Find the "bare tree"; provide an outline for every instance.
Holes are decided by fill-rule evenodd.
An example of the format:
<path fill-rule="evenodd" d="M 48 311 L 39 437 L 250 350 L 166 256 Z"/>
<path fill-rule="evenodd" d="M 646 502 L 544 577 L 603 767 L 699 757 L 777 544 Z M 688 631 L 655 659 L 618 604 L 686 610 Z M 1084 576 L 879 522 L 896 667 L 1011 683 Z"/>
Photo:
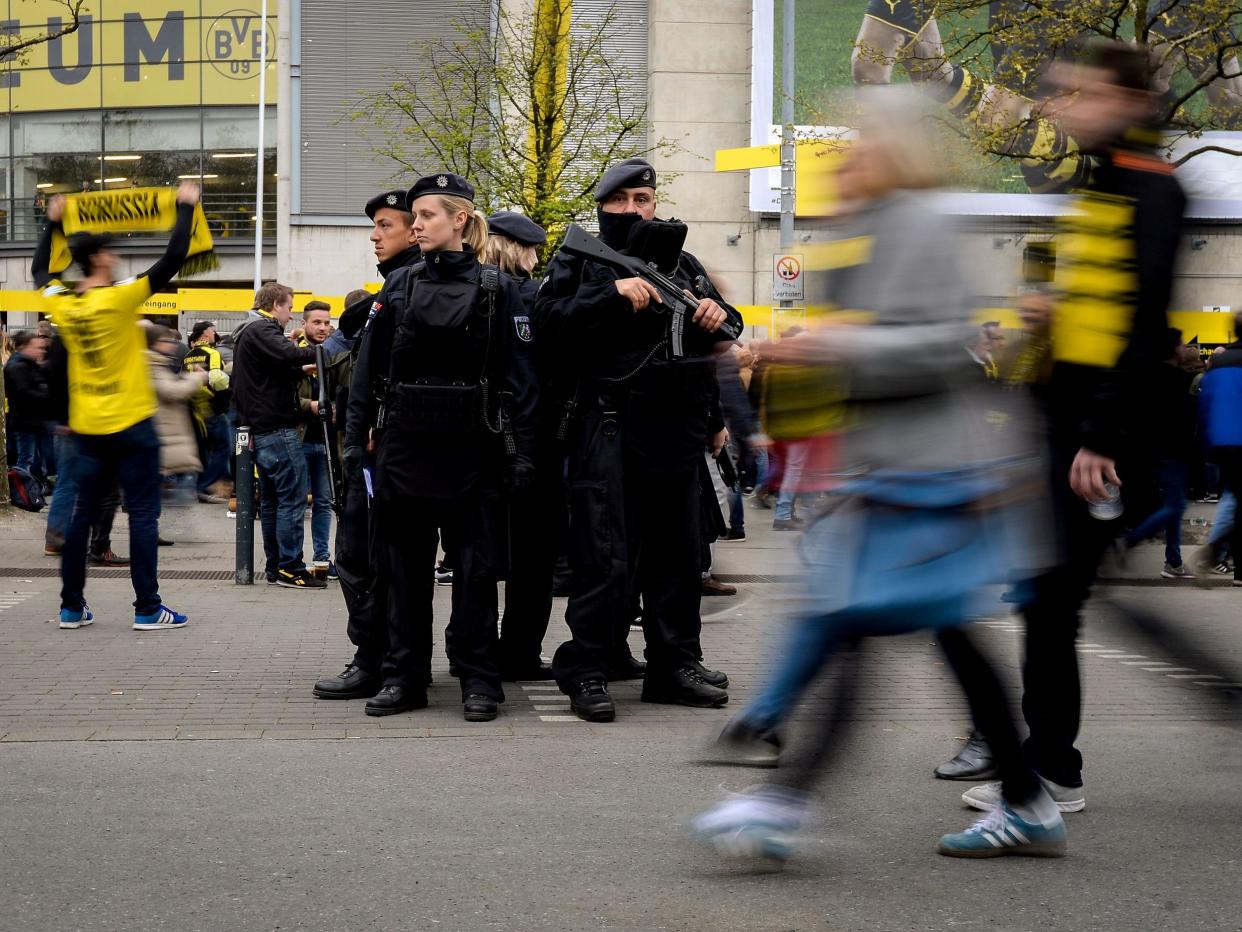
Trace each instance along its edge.
<path fill-rule="evenodd" d="M 593 189 L 608 165 L 623 158 L 651 155 L 677 148 L 670 140 L 647 141 L 645 99 L 632 92 L 633 76 L 609 48 L 624 23 L 614 7 L 592 23 L 570 25 L 570 0 L 538 0 L 532 13 L 515 13 L 503 5 L 493 10 L 494 24 L 456 22 L 451 39 L 417 43 L 412 50 L 410 70 L 400 73 L 389 87 L 363 98 L 350 116 L 378 130 L 383 139 L 377 149 L 408 174 L 424 174 L 443 167 L 472 179 L 479 186 L 478 201 L 481 210 L 518 209 L 554 234 L 570 222 L 594 215 Z"/>

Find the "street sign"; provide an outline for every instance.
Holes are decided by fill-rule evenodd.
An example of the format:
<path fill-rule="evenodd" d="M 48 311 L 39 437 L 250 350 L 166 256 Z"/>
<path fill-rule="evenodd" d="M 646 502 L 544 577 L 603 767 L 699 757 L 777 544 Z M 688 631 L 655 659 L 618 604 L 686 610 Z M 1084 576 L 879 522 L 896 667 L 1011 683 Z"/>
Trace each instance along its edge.
<path fill-rule="evenodd" d="M 777 301 L 805 301 L 803 254 L 774 254 L 773 261 L 772 300 Z"/>

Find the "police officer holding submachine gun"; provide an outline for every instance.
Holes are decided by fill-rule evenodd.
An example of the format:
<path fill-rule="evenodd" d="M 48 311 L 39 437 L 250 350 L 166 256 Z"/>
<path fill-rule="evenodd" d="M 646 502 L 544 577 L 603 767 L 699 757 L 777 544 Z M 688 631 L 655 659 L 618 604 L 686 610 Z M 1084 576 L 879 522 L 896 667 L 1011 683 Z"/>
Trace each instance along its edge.
<path fill-rule="evenodd" d="M 362 449 L 355 449 L 356 456 L 344 460 L 340 479 L 342 490 L 337 526 L 335 562 L 348 613 L 348 637 L 355 647 L 355 655 L 340 674 L 317 681 L 313 691 L 316 699 L 373 698 L 383 685 L 379 672 L 388 648 L 388 593 L 385 575 L 376 571 L 378 549 L 370 497 L 362 471 L 365 465 Z M 379 273 L 386 281 L 395 271 L 418 264 L 421 260 L 404 189 L 379 193 L 365 204 L 364 211 L 372 223 L 371 239 Z M 340 320 L 341 333 L 352 343 L 351 358 L 355 364 L 362 345 L 361 332 L 369 318 L 382 312 L 386 299 L 382 296 L 369 296 L 346 308 Z M 337 428 L 343 430 L 351 393 L 347 391 L 338 394 Z"/>
<path fill-rule="evenodd" d="M 607 687 L 607 666 L 627 637 L 632 592 L 641 593 L 647 664 L 642 701 L 717 708 L 727 702 L 727 677 L 701 665 L 699 464 L 705 449 L 724 442 L 723 424 L 713 389 L 714 371 L 710 355 L 717 343 L 735 340 L 743 332 L 740 314 L 721 299 L 699 261 L 682 250 L 687 228 L 677 221 L 656 221 L 656 170 L 643 159 L 629 159 L 607 170 L 597 188 L 599 241 L 574 227 L 550 264 L 534 310 L 541 341 L 550 339 L 565 371 L 557 375 L 565 393 L 563 423 L 569 449 L 571 591 L 567 616 L 573 639 L 559 647 L 553 660 L 554 676 L 580 718 L 595 722 L 612 721 L 616 711 Z"/>
<path fill-rule="evenodd" d="M 492 721 L 504 696 L 495 655 L 498 610 L 497 581 L 504 573 L 508 546 L 504 526 L 507 496 L 527 494 L 533 481 L 534 414 L 537 392 L 532 363 L 533 333 L 514 280 L 479 262 L 488 237 L 486 219 L 473 209 L 474 188 L 460 176 L 447 172 L 419 179 L 406 196 L 423 262 L 417 269 L 400 268 L 385 282 L 383 311 L 372 318 L 355 370 L 346 433 L 346 458 L 359 459 L 367 448 L 375 454 L 374 489 L 382 549 L 389 578 L 389 650 L 382 667 L 383 689 L 367 703 L 367 714 L 388 715 L 426 706 L 431 673 L 433 566 L 441 531 L 446 555 L 453 569 L 450 657 L 458 672 L 466 721 Z"/>

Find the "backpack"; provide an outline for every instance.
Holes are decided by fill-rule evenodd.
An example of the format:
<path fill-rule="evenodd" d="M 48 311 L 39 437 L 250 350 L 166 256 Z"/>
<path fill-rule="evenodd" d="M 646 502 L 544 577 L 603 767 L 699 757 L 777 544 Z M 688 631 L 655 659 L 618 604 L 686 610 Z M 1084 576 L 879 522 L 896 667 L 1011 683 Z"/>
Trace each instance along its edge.
<path fill-rule="evenodd" d="M 26 470 L 16 467 L 9 467 L 8 474 L 10 500 L 13 505 L 24 510 L 35 512 L 41 511 L 45 506 L 46 502 L 44 497 L 41 483 Z"/>

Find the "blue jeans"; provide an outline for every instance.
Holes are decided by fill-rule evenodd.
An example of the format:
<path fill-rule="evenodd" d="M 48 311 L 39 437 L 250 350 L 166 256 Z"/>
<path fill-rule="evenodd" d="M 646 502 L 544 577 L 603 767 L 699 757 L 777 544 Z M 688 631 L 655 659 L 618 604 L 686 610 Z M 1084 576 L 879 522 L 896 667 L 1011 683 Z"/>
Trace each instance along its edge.
<path fill-rule="evenodd" d="M 328 471 L 327 448 L 323 443 L 302 442 L 302 450 L 305 457 L 310 493 L 313 498 L 311 527 L 312 531 L 313 560 L 317 562 L 325 562 L 330 560 L 329 543 L 331 531 L 333 495 Z"/>
<path fill-rule="evenodd" d="M 230 457 L 232 442 L 232 430 L 227 415 L 214 415 L 205 421 L 206 435 L 203 445 L 204 449 L 203 470 L 198 479 L 197 490 L 201 493 L 207 493 L 211 486 L 230 477 Z"/>
<path fill-rule="evenodd" d="M 46 429 L 32 432 L 15 432 L 15 451 L 17 459 L 16 465 L 24 469 L 37 479 L 45 480 L 57 473 L 57 458 L 54 437 L 51 431 Z"/>
<path fill-rule="evenodd" d="M 259 474 L 260 494 L 260 517 L 266 562 L 266 575 L 273 576 L 280 570 L 295 572 L 306 569 L 303 559 L 304 528 L 307 488 L 306 460 L 302 453 L 301 441 L 295 429 L 287 428 L 258 434 L 254 437 L 255 459 Z"/>
<path fill-rule="evenodd" d="M 77 453 L 74 435 L 57 435 L 55 439 L 56 455 L 58 466 L 57 481 L 48 510 L 45 539 L 47 544 L 55 546 L 62 546 L 64 542 L 77 497 L 77 483 L 75 473 L 75 462 Z"/>
<path fill-rule="evenodd" d="M 135 593 L 134 612 L 140 616 L 155 612 L 161 604 L 157 578 L 158 526 L 161 480 L 159 469 L 160 444 L 152 419 L 147 419 L 115 434 L 101 435 L 75 435 L 74 444 L 77 454 L 73 461 L 73 472 L 77 487 L 77 496 L 64 545 L 61 568 L 62 585 L 61 607 L 73 611 L 81 611 L 83 607 L 88 543 L 92 525 L 98 517 L 102 497 L 119 482 L 128 508 L 130 535 L 130 576 Z"/>
<path fill-rule="evenodd" d="M 794 509 L 811 445 L 807 440 L 789 441 L 785 446 L 785 459 L 783 476 L 774 515 L 776 520 L 791 520 L 794 516 Z"/>
<path fill-rule="evenodd" d="M 1219 558 L 1228 546 L 1236 516 L 1237 506 L 1237 498 L 1231 491 L 1223 490 L 1213 517 L 1213 527 L 1208 543 L 1214 548 L 1214 552 Z"/>
<path fill-rule="evenodd" d="M 1158 481 L 1162 496 L 1162 504 L 1127 535 L 1126 544 L 1132 546 L 1155 535 L 1159 530 L 1164 529 L 1166 537 L 1165 548 L 1165 560 L 1171 567 L 1181 566 L 1180 537 L 1182 518 L 1186 507 L 1185 490 L 1185 465 L 1178 461 L 1162 460 L 1158 467 Z"/>

